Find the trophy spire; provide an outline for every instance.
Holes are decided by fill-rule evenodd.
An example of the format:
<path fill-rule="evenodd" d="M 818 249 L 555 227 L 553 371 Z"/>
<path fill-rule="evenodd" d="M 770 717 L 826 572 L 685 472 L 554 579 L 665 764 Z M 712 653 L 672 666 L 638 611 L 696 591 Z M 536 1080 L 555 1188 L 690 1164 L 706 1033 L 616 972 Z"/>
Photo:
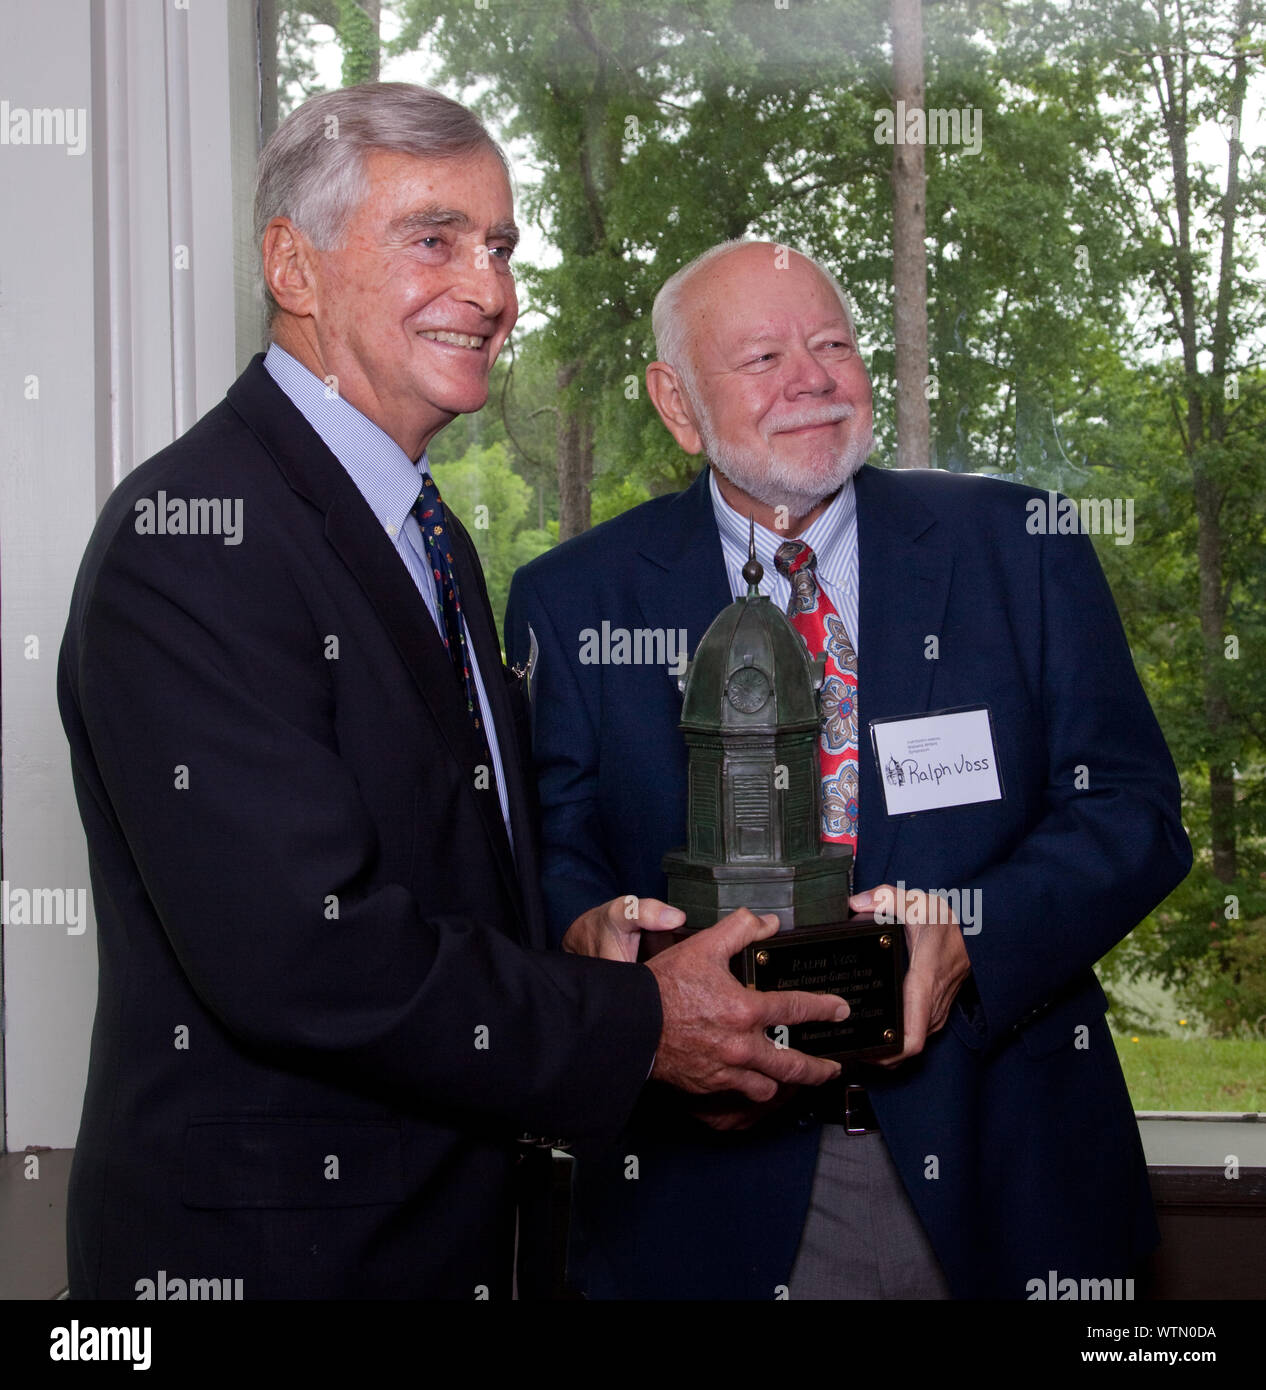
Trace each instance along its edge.
<path fill-rule="evenodd" d="M 749 556 L 741 572 L 742 576 L 748 583 L 748 598 L 754 598 L 759 596 L 759 586 L 764 573 L 763 568 L 756 556 L 754 534 L 754 515 L 749 513 Z"/>

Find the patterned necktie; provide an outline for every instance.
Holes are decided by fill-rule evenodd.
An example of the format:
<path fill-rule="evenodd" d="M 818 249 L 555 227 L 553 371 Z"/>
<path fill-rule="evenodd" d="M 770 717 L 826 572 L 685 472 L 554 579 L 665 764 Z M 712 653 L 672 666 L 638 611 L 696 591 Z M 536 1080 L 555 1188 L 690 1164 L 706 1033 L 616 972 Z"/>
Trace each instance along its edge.
<path fill-rule="evenodd" d="M 442 641 L 465 696 L 467 710 L 477 737 L 484 766 L 488 768 L 490 781 L 494 773 L 486 737 L 467 642 L 466 627 L 462 617 L 462 604 L 453 558 L 446 511 L 437 488 L 429 473 L 423 472 L 421 492 L 412 510 L 421 531 L 443 617 Z"/>
<path fill-rule="evenodd" d="M 826 668 L 820 697 L 822 721 L 819 750 L 822 791 L 823 840 L 849 845 L 856 854 L 858 821 L 858 769 L 857 656 L 838 612 L 820 586 L 816 574 L 816 555 L 804 541 L 789 540 L 778 547 L 774 566 L 791 582 L 791 597 L 786 614 L 813 655 L 826 652 Z"/>

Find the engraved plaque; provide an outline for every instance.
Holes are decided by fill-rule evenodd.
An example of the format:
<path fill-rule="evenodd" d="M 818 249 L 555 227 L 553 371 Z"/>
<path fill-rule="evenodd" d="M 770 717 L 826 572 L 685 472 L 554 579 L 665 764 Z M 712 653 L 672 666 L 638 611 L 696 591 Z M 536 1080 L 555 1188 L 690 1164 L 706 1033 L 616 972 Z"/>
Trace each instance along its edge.
<path fill-rule="evenodd" d="M 902 988 L 904 957 L 904 929 L 899 925 L 880 925 L 869 915 L 824 928 L 804 928 L 785 932 L 749 947 L 735 960 L 733 968 L 739 979 L 750 988 L 768 991 L 791 989 L 838 994 L 849 1002 L 851 1016 L 842 1023 L 817 1022 L 791 1027 L 789 1045 L 810 1055 L 838 1060 L 872 1060 L 895 1055 L 901 1050 L 903 1033 Z"/>

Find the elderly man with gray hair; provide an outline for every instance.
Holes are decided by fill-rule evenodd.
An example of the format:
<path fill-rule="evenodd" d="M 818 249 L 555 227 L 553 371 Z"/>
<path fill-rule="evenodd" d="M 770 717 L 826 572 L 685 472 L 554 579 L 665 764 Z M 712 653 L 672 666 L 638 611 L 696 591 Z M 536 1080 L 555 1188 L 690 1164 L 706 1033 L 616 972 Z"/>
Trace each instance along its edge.
<path fill-rule="evenodd" d="M 683 631 L 691 653 L 717 614 L 744 591 L 750 522 L 767 593 L 826 662 L 821 703 L 822 837 L 855 849 L 853 908 L 903 923 L 911 960 L 904 987 L 904 1050 L 881 1066 L 851 1062 L 840 1083 L 755 1106 L 739 1095 L 703 1103 L 651 1086 L 625 1135 L 576 1164 L 570 1269 L 590 1298 L 907 1299 L 1027 1296 L 1048 1277 L 1100 1280 L 1129 1275 L 1157 1238 L 1141 1147 L 1092 965 L 1178 883 L 1190 864 L 1173 765 L 1138 679 L 1089 537 L 1032 534 L 1029 504 L 1045 495 L 1004 480 L 872 466 L 872 390 L 844 292 L 825 268 L 779 244 L 732 242 L 709 250 L 668 279 L 652 310 L 659 359 L 647 365 L 648 396 L 679 447 L 705 464 L 685 492 L 656 498 L 535 560 L 515 575 L 505 627 L 512 660 L 535 633 L 540 651 L 533 706 L 549 930 L 569 952 L 616 955 L 583 910 L 620 886 L 657 899 L 667 892 L 662 856 L 687 842 L 687 758 L 676 673 L 652 665 L 590 663 L 577 636 L 594 627 Z M 898 796 L 881 746 L 919 776 Z"/>
<path fill-rule="evenodd" d="M 378 83 L 315 97 L 284 122 L 261 155 L 256 215 L 273 341 L 197 426 L 130 475 L 106 503 L 81 566 L 61 655 L 58 692 L 88 844 L 99 934 L 99 1002 L 68 1212 L 70 1286 L 75 1298 L 196 1297 L 211 1287 L 249 1298 L 508 1298 L 512 1288 L 516 1172 L 557 1138 L 584 1146 L 618 1134 L 648 1076 L 696 1095 L 734 1089 L 759 1103 L 784 1084 L 825 1082 L 837 1066 L 772 1045 L 766 1026 L 845 1015 L 839 998 L 749 995 L 728 973 L 729 955 L 777 926 L 743 911 L 643 968 L 548 953 L 525 760 L 523 691 L 503 666 L 477 555 L 427 470 L 426 446 L 443 426 L 485 403 L 490 369 L 518 315 L 510 258 L 517 238 L 505 158 L 467 110 L 423 87 Z M 618 934 L 630 898 L 585 911 L 584 932 Z M 643 926 L 674 926 L 681 915 L 652 900 L 633 904 Z M 236 534 L 217 534 L 211 501 L 232 504 Z"/>

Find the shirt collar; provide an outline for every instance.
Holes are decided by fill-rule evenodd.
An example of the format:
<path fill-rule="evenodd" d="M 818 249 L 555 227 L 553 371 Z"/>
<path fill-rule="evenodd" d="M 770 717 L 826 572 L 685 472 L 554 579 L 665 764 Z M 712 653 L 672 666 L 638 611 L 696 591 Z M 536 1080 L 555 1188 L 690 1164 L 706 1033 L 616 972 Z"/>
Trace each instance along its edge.
<path fill-rule="evenodd" d="M 351 477 L 381 525 L 394 537 L 403 527 L 419 495 L 423 472 L 429 471 L 426 453 L 416 465 L 387 433 L 338 394 L 288 352 L 273 341 L 268 350 L 263 365 Z"/>
<path fill-rule="evenodd" d="M 850 534 L 856 535 L 856 495 L 851 477 L 833 497 L 825 510 L 796 538 L 808 544 L 815 553 L 819 575 L 829 583 L 842 584 L 847 577 Z M 715 470 L 709 467 L 709 481 L 714 512 L 724 551 L 732 555 L 737 551 L 745 558 L 748 550 L 749 522 L 723 496 L 717 483 Z M 755 530 L 756 554 L 767 574 L 775 574 L 774 555 L 779 546 L 789 538 L 786 534 L 769 530 L 757 523 Z"/>

